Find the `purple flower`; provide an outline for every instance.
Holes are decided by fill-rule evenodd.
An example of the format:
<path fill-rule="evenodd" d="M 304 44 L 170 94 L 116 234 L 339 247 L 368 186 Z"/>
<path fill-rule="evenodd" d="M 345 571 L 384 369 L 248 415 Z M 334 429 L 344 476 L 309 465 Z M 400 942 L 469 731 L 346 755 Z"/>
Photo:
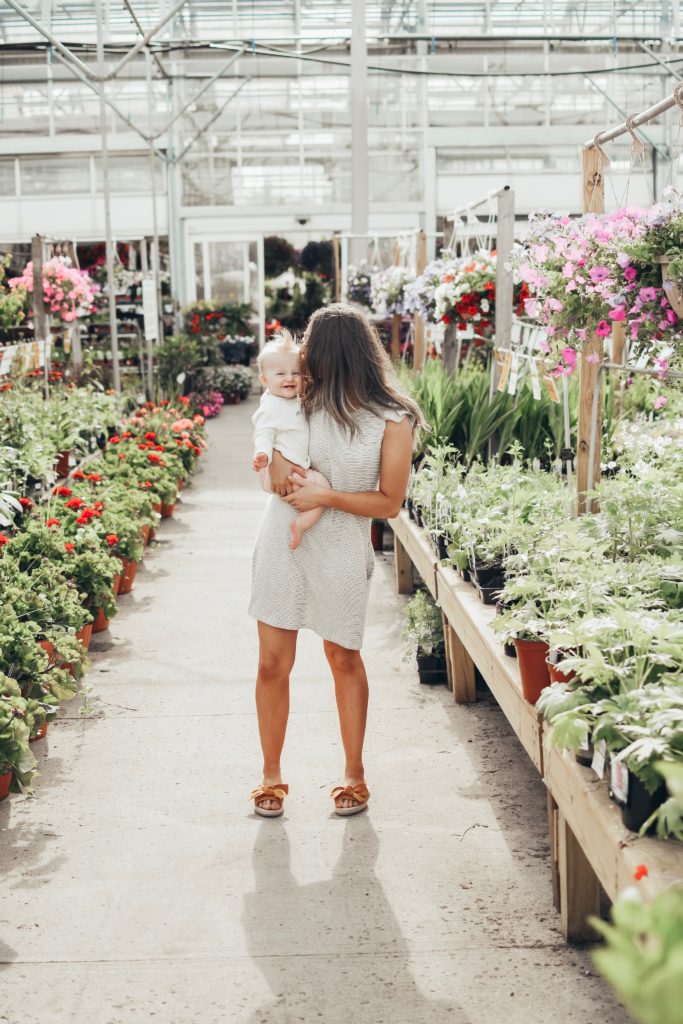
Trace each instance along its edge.
<path fill-rule="evenodd" d="M 668 402 L 668 397 L 659 395 L 655 400 L 653 404 L 656 411 L 664 407 Z"/>
<path fill-rule="evenodd" d="M 594 284 L 605 280 L 610 276 L 610 272 L 608 268 L 602 265 L 590 268 L 589 275 Z"/>

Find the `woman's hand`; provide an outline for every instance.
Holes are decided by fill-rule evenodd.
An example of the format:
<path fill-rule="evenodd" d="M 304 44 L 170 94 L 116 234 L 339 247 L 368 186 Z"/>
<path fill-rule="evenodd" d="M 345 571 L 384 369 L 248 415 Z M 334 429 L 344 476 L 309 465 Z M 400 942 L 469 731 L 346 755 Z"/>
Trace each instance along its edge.
<path fill-rule="evenodd" d="M 294 490 L 294 484 L 290 482 L 290 476 L 294 473 L 305 475 L 305 469 L 292 463 L 283 457 L 280 452 L 274 449 L 270 469 L 270 475 L 272 492 L 281 496 L 291 495 Z"/>
<path fill-rule="evenodd" d="M 298 512 L 304 512 L 324 505 L 331 492 L 330 488 L 311 482 L 299 473 L 295 473 L 289 478 L 297 489 L 290 495 L 282 499 Z"/>

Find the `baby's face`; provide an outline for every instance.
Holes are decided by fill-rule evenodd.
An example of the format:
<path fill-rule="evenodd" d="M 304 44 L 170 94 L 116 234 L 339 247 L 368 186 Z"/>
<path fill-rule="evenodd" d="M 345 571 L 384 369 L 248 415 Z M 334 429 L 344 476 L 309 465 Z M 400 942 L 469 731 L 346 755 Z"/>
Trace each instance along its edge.
<path fill-rule="evenodd" d="M 301 358 L 299 352 L 279 353 L 275 352 L 266 357 L 259 380 L 273 395 L 285 398 L 294 398 L 300 393 L 302 381 L 301 368 Z"/>

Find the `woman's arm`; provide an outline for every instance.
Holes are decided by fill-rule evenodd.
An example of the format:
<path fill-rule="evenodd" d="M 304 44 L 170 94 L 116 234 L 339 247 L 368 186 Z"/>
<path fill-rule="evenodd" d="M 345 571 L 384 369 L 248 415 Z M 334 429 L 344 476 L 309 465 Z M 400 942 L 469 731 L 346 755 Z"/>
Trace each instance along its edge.
<path fill-rule="evenodd" d="M 272 453 L 272 460 L 270 464 L 270 476 L 272 492 L 277 494 L 283 497 L 291 494 L 294 490 L 294 484 L 290 482 L 290 478 L 293 473 L 303 474 L 306 470 L 284 458 L 280 452 L 275 449 Z"/>
<path fill-rule="evenodd" d="M 334 508 L 355 515 L 370 518 L 392 518 L 398 515 L 406 493 L 411 465 L 413 446 L 413 432 L 409 417 L 404 417 L 400 422 L 387 421 L 382 445 L 381 454 L 379 489 L 375 491 L 355 492 L 344 492 L 327 489 L 308 482 L 300 476 L 291 476 L 292 483 L 301 484 L 299 489 L 283 499 L 299 512 L 318 507 Z"/>

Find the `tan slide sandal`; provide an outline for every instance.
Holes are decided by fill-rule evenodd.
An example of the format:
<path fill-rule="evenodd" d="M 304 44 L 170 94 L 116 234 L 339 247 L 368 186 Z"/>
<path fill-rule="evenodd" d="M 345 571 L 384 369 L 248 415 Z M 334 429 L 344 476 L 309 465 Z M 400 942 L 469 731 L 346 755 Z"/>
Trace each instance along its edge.
<path fill-rule="evenodd" d="M 338 786 L 333 789 L 330 794 L 335 802 L 335 813 L 340 816 L 349 816 L 361 812 L 367 808 L 370 794 L 365 782 L 350 786 Z M 353 799 L 356 803 L 349 807 L 338 807 L 337 802 L 341 797 Z"/>
<path fill-rule="evenodd" d="M 253 790 L 250 798 L 255 801 L 255 813 L 264 817 L 277 817 L 283 815 L 284 805 L 284 799 L 288 792 L 288 784 L 279 784 L 274 786 L 270 786 L 262 785 Z M 259 807 L 259 802 L 265 800 L 278 800 L 280 804 L 279 808 L 269 809 Z"/>

